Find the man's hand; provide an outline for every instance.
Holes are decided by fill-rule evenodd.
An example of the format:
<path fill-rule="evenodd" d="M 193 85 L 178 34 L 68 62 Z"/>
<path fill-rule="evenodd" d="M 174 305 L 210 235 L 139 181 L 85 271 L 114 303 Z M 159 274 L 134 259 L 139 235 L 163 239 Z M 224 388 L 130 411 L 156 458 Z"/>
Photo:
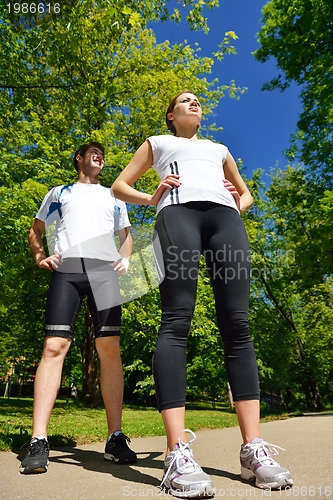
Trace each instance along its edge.
<path fill-rule="evenodd" d="M 47 257 L 43 259 L 38 263 L 38 267 L 41 268 L 45 268 L 52 272 L 60 266 L 62 262 L 62 260 L 59 254 L 54 254 L 54 255 Z"/>
<path fill-rule="evenodd" d="M 114 262 L 111 265 L 113 268 L 115 272 L 117 272 L 118 275 L 122 275 L 126 274 L 127 271 L 129 266 L 129 262 L 128 259 L 123 257 L 121 260 Z"/>

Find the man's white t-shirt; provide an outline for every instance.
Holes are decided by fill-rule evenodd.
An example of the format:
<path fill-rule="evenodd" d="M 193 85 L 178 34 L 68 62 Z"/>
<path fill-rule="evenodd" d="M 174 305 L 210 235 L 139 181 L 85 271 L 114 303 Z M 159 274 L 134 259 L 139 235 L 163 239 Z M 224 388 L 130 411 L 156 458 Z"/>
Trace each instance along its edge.
<path fill-rule="evenodd" d="M 130 226 L 125 203 L 111 196 L 110 189 L 97 184 L 76 183 L 58 186 L 49 191 L 45 197 L 37 214 L 36 218 L 44 222 L 46 226 L 49 251 L 60 255 L 63 259 L 80 257 L 108 261 L 115 261 L 121 258 L 114 241 L 114 232 Z"/>
<path fill-rule="evenodd" d="M 170 135 L 161 135 L 159 136 L 152 136 L 147 139 L 151 145 L 153 154 L 153 167 L 163 181 L 168 174 L 176 174 L 180 176 L 181 185 L 171 190 L 167 190 L 162 196 L 157 208 L 157 213 L 166 206 L 194 201 L 209 201 L 228 206 L 238 210 L 235 200 L 223 183 L 225 177 L 223 167 L 228 151 L 226 146 L 207 140 L 199 140 L 195 141 Z"/>

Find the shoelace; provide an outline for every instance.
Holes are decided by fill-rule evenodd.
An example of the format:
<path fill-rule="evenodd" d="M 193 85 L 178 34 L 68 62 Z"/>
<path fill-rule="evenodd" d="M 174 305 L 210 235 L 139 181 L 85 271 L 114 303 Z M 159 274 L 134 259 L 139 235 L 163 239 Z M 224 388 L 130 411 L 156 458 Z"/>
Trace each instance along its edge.
<path fill-rule="evenodd" d="M 172 459 L 160 485 L 161 489 L 163 485 L 170 472 L 173 465 L 176 461 L 176 466 L 178 471 L 182 473 L 186 473 L 201 472 L 202 470 L 200 466 L 194 461 L 192 451 L 190 448 L 190 444 L 196 439 L 196 435 L 192 431 L 188 429 L 184 429 L 179 433 L 178 438 L 178 443 L 179 449 L 173 450 L 171 453 L 174 455 Z M 180 441 L 180 435 L 185 432 L 191 433 L 193 437 L 188 443 L 184 443 Z"/>
<path fill-rule="evenodd" d="M 119 437 L 121 436 L 123 440 L 124 444 L 126 444 L 126 440 L 130 445 L 131 441 L 130 438 L 124 434 L 122 433 L 118 435 L 120 436 Z"/>
<path fill-rule="evenodd" d="M 269 443 L 264 441 L 258 443 L 251 443 L 250 445 L 254 452 L 254 456 L 262 465 L 279 466 L 279 465 L 270 455 L 279 455 L 277 448 L 281 450 L 286 451 L 284 448 Z"/>
<path fill-rule="evenodd" d="M 40 454 L 42 454 L 48 451 L 48 445 L 46 441 L 44 440 L 39 439 L 37 440 L 32 440 L 34 441 L 29 440 L 24 443 L 20 448 L 20 450 L 25 449 L 29 449 L 29 454 L 33 456 Z"/>
<path fill-rule="evenodd" d="M 131 441 L 130 438 L 123 433 L 121 432 L 116 436 L 113 434 L 111 434 L 107 440 L 107 443 L 111 440 L 112 436 L 116 439 L 122 441 L 122 444 L 126 445 L 126 440 L 130 445 Z"/>

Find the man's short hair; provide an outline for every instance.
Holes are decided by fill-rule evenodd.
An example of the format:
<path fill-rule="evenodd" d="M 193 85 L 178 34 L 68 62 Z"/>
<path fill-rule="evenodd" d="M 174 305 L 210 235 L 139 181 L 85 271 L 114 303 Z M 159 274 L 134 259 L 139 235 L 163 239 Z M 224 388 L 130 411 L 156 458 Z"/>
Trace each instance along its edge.
<path fill-rule="evenodd" d="M 74 154 L 73 161 L 75 169 L 78 171 L 78 163 L 76 157 L 79 155 L 83 158 L 87 151 L 92 147 L 100 149 L 104 157 L 104 147 L 98 142 L 92 142 L 81 145 Z"/>

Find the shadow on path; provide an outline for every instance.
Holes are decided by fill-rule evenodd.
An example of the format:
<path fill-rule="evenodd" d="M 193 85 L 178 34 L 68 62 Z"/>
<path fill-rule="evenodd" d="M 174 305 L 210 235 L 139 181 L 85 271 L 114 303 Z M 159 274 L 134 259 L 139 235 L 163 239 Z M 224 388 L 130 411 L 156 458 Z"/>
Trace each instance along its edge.
<path fill-rule="evenodd" d="M 87 470 L 103 474 L 111 475 L 116 478 L 123 481 L 143 484 L 158 487 L 161 481 L 163 473 L 163 463 L 164 453 L 156 452 L 142 451 L 137 453 L 138 459 L 137 463 L 133 465 L 119 465 L 113 462 L 103 459 L 103 453 L 91 450 L 84 450 L 73 447 L 60 448 L 52 449 L 52 454 L 49 459 L 51 467 L 53 463 L 63 464 L 67 466 L 81 467 Z M 211 476 L 217 476 L 243 482 L 240 475 L 226 471 L 209 467 L 203 467 L 205 472 Z M 146 469 L 157 470 L 159 474 L 159 479 L 147 473 Z M 21 454 L 17 456 L 18 461 L 22 459 Z"/>

